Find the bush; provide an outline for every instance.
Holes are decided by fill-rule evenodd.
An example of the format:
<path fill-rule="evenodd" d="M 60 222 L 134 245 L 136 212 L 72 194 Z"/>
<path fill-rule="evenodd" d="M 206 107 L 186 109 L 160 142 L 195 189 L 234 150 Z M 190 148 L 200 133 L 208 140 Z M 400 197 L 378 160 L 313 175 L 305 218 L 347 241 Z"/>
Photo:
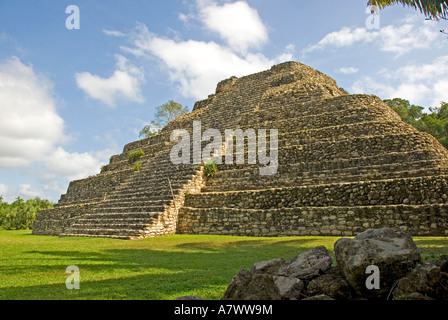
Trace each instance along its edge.
<path fill-rule="evenodd" d="M 218 173 L 218 168 L 215 162 L 213 160 L 208 162 L 204 165 L 203 171 L 206 178 L 210 178 L 214 176 L 217 171 Z"/>
<path fill-rule="evenodd" d="M 135 163 L 133 168 L 134 172 L 135 170 L 136 172 L 141 170 L 142 166 L 142 162 L 139 161 Z"/>
<path fill-rule="evenodd" d="M 145 155 L 145 152 L 141 149 L 137 150 L 136 150 L 129 153 L 128 156 L 129 161 L 134 162 L 136 161 Z"/>

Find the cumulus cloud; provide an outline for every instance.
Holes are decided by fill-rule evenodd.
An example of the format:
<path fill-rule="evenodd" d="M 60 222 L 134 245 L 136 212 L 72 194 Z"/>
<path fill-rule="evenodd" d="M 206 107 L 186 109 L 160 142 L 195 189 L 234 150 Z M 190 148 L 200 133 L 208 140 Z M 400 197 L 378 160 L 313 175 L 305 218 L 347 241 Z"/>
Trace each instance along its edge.
<path fill-rule="evenodd" d="M 354 67 L 343 67 L 335 71 L 337 72 L 345 74 L 354 74 L 358 73 L 359 69 Z"/>
<path fill-rule="evenodd" d="M 224 40 L 226 41 L 229 47 L 238 52 L 245 53 L 251 48 L 259 49 L 262 45 L 266 43 L 268 39 L 268 31 L 257 11 L 249 6 L 247 2 L 243 1 L 239 1 L 232 3 L 227 3 L 221 6 L 215 2 L 210 0 L 196 0 L 199 13 L 199 18 L 206 29 L 216 33 Z"/>
<path fill-rule="evenodd" d="M 29 198 L 37 198 L 35 197 L 41 198 L 45 198 L 45 193 L 41 190 L 34 188 L 29 184 L 22 184 L 24 185 L 20 185 L 17 194 L 22 198 L 28 199 Z"/>
<path fill-rule="evenodd" d="M 343 47 L 350 46 L 357 42 L 370 42 L 377 38 L 378 38 L 379 32 L 371 32 L 365 28 L 357 28 L 343 27 L 338 31 L 332 32 L 328 34 L 317 43 L 317 44 L 310 46 L 303 51 L 307 53 L 317 50 L 323 50 L 329 47 L 339 48 Z"/>
<path fill-rule="evenodd" d="M 113 107 L 119 99 L 123 99 L 133 101 L 139 103 L 143 103 L 144 99 L 141 92 L 141 85 L 144 81 L 144 75 L 140 68 L 138 68 L 133 65 L 122 55 L 116 55 L 116 69 L 109 78 L 105 78 L 92 74 L 88 72 L 76 73 L 75 76 L 78 87 L 84 91 L 89 96 L 94 99 L 98 100 L 107 105 Z"/>
<path fill-rule="evenodd" d="M 145 25 L 139 24 L 134 35 L 133 42 L 135 47 L 131 49 L 133 53 L 139 56 L 148 55 L 156 57 L 163 61 L 164 65 L 168 68 L 169 75 L 171 80 L 180 84 L 180 89 L 183 96 L 197 98 L 204 98 L 214 90 L 217 82 L 233 75 L 238 76 L 257 72 L 270 67 L 275 62 L 260 54 L 254 54 L 250 53 L 242 57 L 237 54 L 229 48 L 220 45 L 214 42 L 207 42 L 191 40 L 181 41 L 160 37 L 153 33 L 149 32 Z"/>
<path fill-rule="evenodd" d="M 6 185 L 0 183 L 0 196 L 5 196 L 9 189 Z"/>
<path fill-rule="evenodd" d="M 13 188 L 6 185 L 4 180 L 0 186 L 0 195 L 4 195 L 6 200 L 13 201 L 15 197 L 30 198 L 38 197 L 47 198 L 47 191 L 60 191 L 67 187 L 68 181 L 87 177 L 93 174 L 99 173 L 103 158 L 109 154 L 105 151 L 86 153 L 70 153 L 66 151 L 59 145 L 67 142 L 68 138 L 64 134 L 64 121 L 58 114 L 56 108 L 56 100 L 53 95 L 53 85 L 51 81 L 36 72 L 31 65 L 23 64 L 17 56 L 0 63 L 0 170 L 20 170 L 20 174 L 37 179 L 40 183 L 39 187 L 26 183 Z M 119 60 L 119 64 L 124 65 L 127 61 Z"/>
<path fill-rule="evenodd" d="M 45 164 L 47 168 L 46 173 L 48 178 L 53 177 L 63 177 L 68 181 L 84 178 L 94 174 L 98 174 L 100 171 L 101 164 L 100 160 L 91 153 L 70 153 L 59 147 L 45 159 Z"/>
<path fill-rule="evenodd" d="M 382 27 L 377 31 L 371 31 L 366 28 L 344 27 L 337 31 L 329 33 L 316 44 L 309 46 L 303 50 L 304 54 L 319 50 L 347 47 L 357 44 L 375 43 L 381 51 L 394 53 L 396 57 L 403 55 L 418 49 L 427 49 L 437 45 L 437 41 L 439 37 L 438 31 L 434 29 L 434 24 L 430 21 L 421 21 L 411 16 L 401 21 L 397 26 L 393 25 Z"/>
<path fill-rule="evenodd" d="M 294 45 L 289 45 L 274 58 L 269 58 L 255 51 L 268 41 L 268 34 L 267 29 L 256 10 L 250 7 L 245 1 L 241 1 L 219 5 L 215 1 L 207 0 L 196 0 L 197 15 L 191 15 L 180 14 L 179 18 L 183 21 L 194 19 L 199 20 L 207 31 L 217 34 L 224 43 L 220 43 L 213 41 L 181 40 L 163 37 L 149 31 L 145 24 L 139 23 L 129 37 L 133 46 L 121 48 L 137 57 L 147 57 L 160 60 L 171 81 L 178 84 L 182 95 L 189 98 L 202 99 L 213 92 L 218 82 L 231 76 L 241 76 L 261 71 L 270 68 L 272 65 L 293 59 Z"/>
<path fill-rule="evenodd" d="M 414 104 L 418 104 L 427 107 L 434 107 L 439 106 L 441 101 L 448 101 L 448 70 L 448 56 L 442 56 L 435 59 L 433 62 L 425 64 L 410 64 L 395 70 L 384 69 L 377 73 L 377 79 L 370 77 L 365 77 L 355 82 L 351 90 L 356 93 L 375 93 L 384 99 L 389 98 L 404 98 L 410 101 Z"/>
<path fill-rule="evenodd" d="M 100 173 L 101 166 L 107 164 L 109 157 L 116 153 L 110 149 L 101 150 L 96 152 L 86 152 L 82 153 L 76 152 L 67 152 L 63 147 L 59 147 L 42 159 L 41 165 L 43 165 L 42 169 L 36 172 L 35 173 L 42 187 L 42 192 L 58 195 L 66 193 L 66 191 L 70 181 L 87 178 L 88 177 Z"/>
<path fill-rule="evenodd" d="M 64 121 L 57 113 L 52 92 L 52 84 L 44 77 L 34 72 L 33 67 L 22 63 L 19 58 L 13 57 L 0 64 L 0 168 L 11 168 L 25 166 L 39 159 L 52 150 L 55 144 L 62 141 L 66 138 L 63 133 L 64 127 Z"/>

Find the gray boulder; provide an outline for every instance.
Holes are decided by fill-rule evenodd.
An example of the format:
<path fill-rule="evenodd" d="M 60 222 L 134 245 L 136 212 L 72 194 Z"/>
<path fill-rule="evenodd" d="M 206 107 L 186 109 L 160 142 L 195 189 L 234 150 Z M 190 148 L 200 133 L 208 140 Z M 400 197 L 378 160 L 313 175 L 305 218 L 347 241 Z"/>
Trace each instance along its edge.
<path fill-rule="evenodd" d="M 232 280 L 223 297 L 222 300 L 280 300 L 281 298 L 277 287 L 274 282 L 273 276 L 268 274 L 255 274 L 242 268 Z"/>
<path fill-rule="evenodd" d="M 273 276 L 277 274 L 280 267 L 284 265 L 286 261 L 284 259 L 280 258 L 281 259 L 276 259 L 265 261 L 255 263 L 253 267 L 249 270 L 253 273 L 256 273 L 261 274 L 265 273 L 273 275 Z"/>
<path fill-rule="evenodd" d="M 399 280 L 397 285 L 393 293 L 394 300 L 415 300 L 415 297 L 421 297 L 424 299 L 448 299 L 448 273 L 442 272 L 440 267 L 427 263 L 417 264 L 417 266 L 403 278 Z"/>
<path fill-rule="evenodd" d="M 297 278 L 303 280 L 310 280 L 317 277 L 321 275 L 331 268 L 332 262 L 333 264 L 333 259 L 326 248 L 323 246 L 319 246 L 302 253 L 298 256 L 288 261 L 284 264 L 280 268 L 278 272 L 278 276 L 291 277 Z"/>
<path fill-rule="evenodd" d="M 313 280 L 308 284 L 307 288 L 307 292 L 308 296 L 325 295 L 337 300 L 346 300 L 351 298 L 352 296 L 350 288 L 348 284 L 343 277 L 342 273 L 338 267 L 334 267 L 336 268 L 332 268 L 323 275 Z"/>
<path fill-rule="evenodd" d="M 367 298 L 383 298 L 387 297 L 395 282 L 406 275 L 411 270 L 421 261 L 419 250 L 413 241 L 411 235 L 407 233 L 397 232 L 389 228 L 368 230 L 358 235 L 353 239 L 341 238 L 335 244 L 334 249 L 337 265 L 340 267 L 344 277 L 357 294 Z M 369 276 L 366 272 L 367 267 L 372 265 L 377 266 L 380 271 L 380 289 L 368 289 L 366 285 L 366 281 Z"/>
<path fill-rule="evenodd" d="M 305 283 L 301 280 L 296 278 L 288 277 L 274 276 L 274 283 L 277 288 L 282 300 L 297 300 L 301 299 L 305 297 Z"/>

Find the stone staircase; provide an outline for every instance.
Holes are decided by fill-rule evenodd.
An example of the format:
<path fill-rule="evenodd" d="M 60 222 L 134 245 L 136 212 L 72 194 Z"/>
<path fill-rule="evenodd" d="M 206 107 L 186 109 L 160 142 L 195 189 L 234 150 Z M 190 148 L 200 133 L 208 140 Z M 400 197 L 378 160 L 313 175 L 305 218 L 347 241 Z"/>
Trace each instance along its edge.
<path fill-rule="evenodd" d="M 67 192 L 54 209 L 42 211 L 32 233 L 65 236 L 107 237 L 125 239 L 160 236 L 176 233 L 263 236 L 324 235 L 354 235 L 369 228 L 386 226 L 420 235 L 446 236 L 448 232 L 448 151 L 432 136 L 419 132 L 401 121 L 398 115 L 377 97 L 368 95 L 351 95 L 339 88 L 334 80 L 307 66 L 293 62 L 281 64 L 263 72 L 238 79 L 229 79 L 218 84 L 217 93 L 195 104 L 194 111 L 169 123 L 158 136 L 128 144 L 120 155 L 113 156 L 101 174 L 71 183 Z M 225 130 L 278 129 L 278 144 L 274 151 L 278 151 L 278 169 L 275 175 L 261 176 L 259 164 L 224 164 L 218 164 L 219 171 L 212 178 L 204 179 L 201 164 L 174 165 L 170 159 L 170 151 L 175 143 L 169 140 L 174 129 L 186 130 L 192 137 L 194 121 L 201 121 L 202 132 L 213 127 L 224 134 Z M 128 158 L 129 152 L 140 149 L 145 152 L 140 171 L 134 172 Z M 267 138 L 267 149 L 271 148 L 271 140 Z M 233 150 L 234 160 L 241 154 Z M 247 145 L 243 156 L 248 157 Z M 209 142 L 202 141 L 202 147 Z"/>

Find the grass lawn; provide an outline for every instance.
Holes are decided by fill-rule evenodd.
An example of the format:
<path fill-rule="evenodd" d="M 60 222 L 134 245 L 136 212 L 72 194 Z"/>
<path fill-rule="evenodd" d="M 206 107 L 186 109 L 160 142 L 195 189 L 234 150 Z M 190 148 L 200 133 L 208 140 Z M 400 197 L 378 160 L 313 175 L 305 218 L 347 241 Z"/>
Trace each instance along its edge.
<path fill-rule="evenodd" d="M 208 300 L 221 298 L 232 278 L 240 268 L 251 268 L 254 262 L 282 257 L 289 259 L 308 249 L 322 244 L 332 253 L 334 243 L 339 237 L 250 238 L 246 237 L 177 235 L 160 238 L 126 241 L 107 239 L 83 238 L 62 238 L 31 235 L 31 231 L 10 231 L 0 230 L 0 300 L 26 299 L 49 299 L 53 300 L 66 299 L 81 299 L 172 300 L 184 295 L 197 295 Z M 414 238 L 424 258 L 432 260 L 437 254 L 448 254 L 448 238 Z M 75 265 L 80 269 L 80 290 L 68 290 L 65 286 L 65 280 L 69 275 L 65 273 L 66 266 Z"/>

